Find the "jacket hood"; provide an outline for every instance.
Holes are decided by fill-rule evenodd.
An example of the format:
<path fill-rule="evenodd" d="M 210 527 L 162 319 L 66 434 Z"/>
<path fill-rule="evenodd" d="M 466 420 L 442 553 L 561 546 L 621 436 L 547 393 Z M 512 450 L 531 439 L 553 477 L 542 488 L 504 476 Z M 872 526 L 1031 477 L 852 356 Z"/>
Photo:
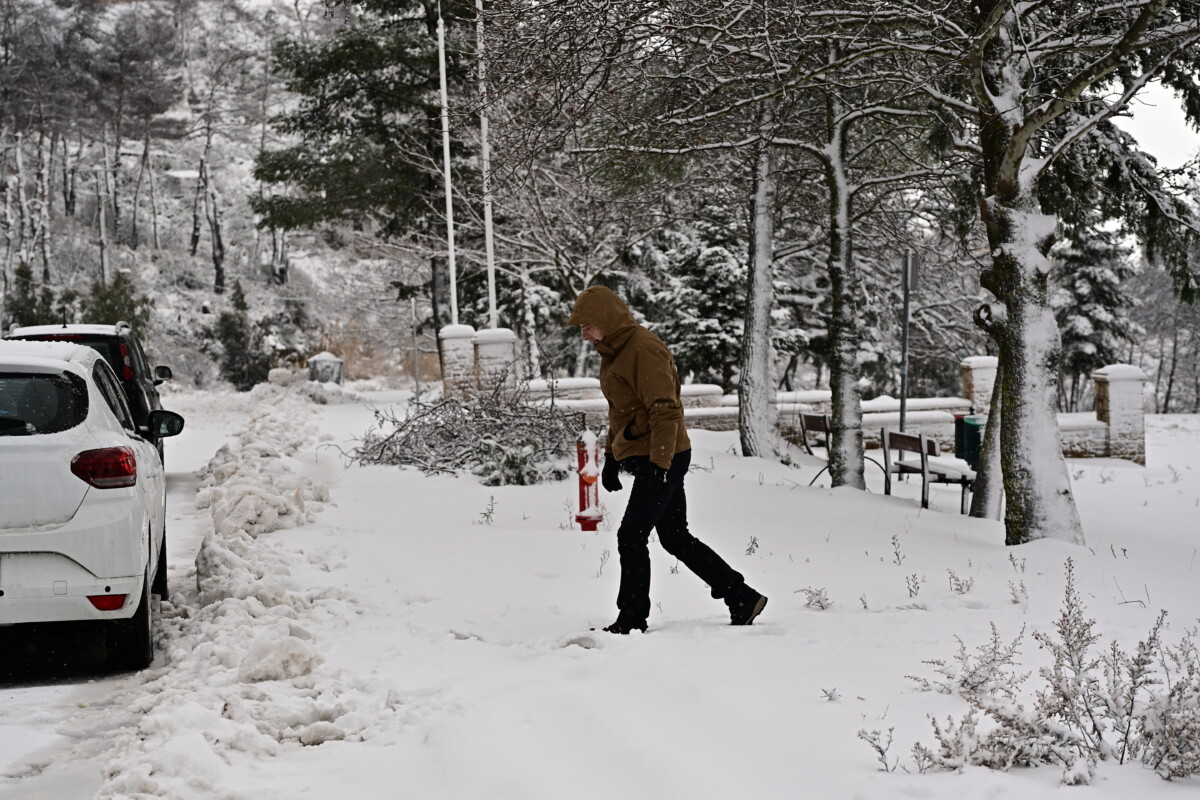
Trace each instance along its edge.
<path fill-rule="evenodd" d="M 573 311 L 567 322 L 568 325 L 594 325 L 602 331 L 606 338 L 619 331 L 637 325 L 636 321 L 624 301 L 609 288 L 598 285 L 594 285 L 587 288 L 577 296 Z"/>

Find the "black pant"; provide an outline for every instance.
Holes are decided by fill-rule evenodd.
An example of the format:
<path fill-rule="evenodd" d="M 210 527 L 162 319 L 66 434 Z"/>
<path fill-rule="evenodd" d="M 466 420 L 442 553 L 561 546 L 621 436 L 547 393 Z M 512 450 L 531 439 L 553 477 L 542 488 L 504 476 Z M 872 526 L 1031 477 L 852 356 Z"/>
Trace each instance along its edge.
<path fill-rule="evenodd" d="M 651 528 L 656 529 L 663 547 L 709 586 L 713 597 L 731 603 L 747 590 L 743 576 L 734 570 L 709 547 L 690 534 L 688 529 L 684 478 L 689 470 L 691 450 L 675 454 L 664 487 L 655 486 L 645 476 L 650 464 L 648 456 L 632 456 L 621 461 L 622 469 L 635 475 L 630 498 L 617 534 L 621 574 L 617 604 L 621 618 L 636 621 L 647 620 L 650 609 L 650 562 L 648 539 Z"/>

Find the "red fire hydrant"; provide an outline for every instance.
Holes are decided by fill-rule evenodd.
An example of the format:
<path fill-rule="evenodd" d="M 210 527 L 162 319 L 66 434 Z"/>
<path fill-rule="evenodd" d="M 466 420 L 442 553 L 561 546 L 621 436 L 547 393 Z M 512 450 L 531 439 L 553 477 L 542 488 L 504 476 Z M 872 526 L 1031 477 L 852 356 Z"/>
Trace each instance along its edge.
<path fill-rule="evenodd" d="M 580 510 L 575 519 L 583 531 L 596 531 L 602 516 L 598 501 L 598 480 L 600 476 L 599 447 L 596 435 L 588 429 L 582 432 L 577 443 L 578 458 L 579 506 Z"/>

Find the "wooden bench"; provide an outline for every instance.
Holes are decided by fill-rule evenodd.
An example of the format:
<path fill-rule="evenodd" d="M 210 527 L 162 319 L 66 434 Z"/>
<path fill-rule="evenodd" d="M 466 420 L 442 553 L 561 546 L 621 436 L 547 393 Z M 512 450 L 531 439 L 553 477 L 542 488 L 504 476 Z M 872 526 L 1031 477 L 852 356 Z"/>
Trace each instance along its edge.
<path fill-rule="evenodd" d="M 828 452 L 830 448 L 831 436 L 831 424 L 829 415 L 825 414 L 801 413 L 799 417 L 801 437 L 801 444 L 807 454 L 813 457 L 813 443 L 810 437 L 817 436 L 816 447 L 823 447 Z"/>
<path fill-rule="evenodd" d="M 963 461 L 943 459 L 938 443 L 920 434 L 901 433 L 882 428 L 880 438 L 883 453 L 885 477 L 885 494 L 891 495 L 891 475 L 920 475 L 922 480 L 921 505 L 923 509 L 929 508 L 929 483 L 959 484 L 962 488 L 960 510 L 964 514 L 968 513 L 970 495 L 976 475 Z M 912 460 L 892 460 L 893 453 L 911 453 L 919 456 Z"/>
<path fill-rule="evenodd" d="M 830 416 L 826 414 L 801 413 L 799 417 L 801 438 L 800 442 L 807 454 L 816 457 L 813 451 L 813 446 L 825 449 L 827 461 L 831 447 L 832 437 L 832 428 Z M 829 468 L 827 464 L 811 480 L 809 486 L 812 486 L 815 482 Z M 869 456 L 864 456 L 865 460 L 875 464 L 882 470 L 884 466 Z M 887 479 L 885 470 L 885 483 Z"/>

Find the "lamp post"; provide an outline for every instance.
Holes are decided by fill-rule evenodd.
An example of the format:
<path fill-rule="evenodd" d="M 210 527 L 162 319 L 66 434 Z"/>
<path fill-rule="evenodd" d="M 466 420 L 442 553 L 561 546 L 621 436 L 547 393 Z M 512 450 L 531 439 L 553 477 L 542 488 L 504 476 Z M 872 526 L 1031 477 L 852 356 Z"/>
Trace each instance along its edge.
<path fill-rule="evenodd" d="M 477 20 L 477 56 L 479 76 L 481 155 L 485 244 L 489 311 L 489 327 L 494 329 L 498 327 L 498 318 L 496 296 L 494 247 L 493 237 L 490 150 L 487 113 L 489 96 L 484 46 L 483 0 L 476 0 Z"/>
<path fill-rule="evenodd" d="M 916 290 L 919 261 L 919 255 L 911 249 L 905 251 L 902 261 L 903 319 L 902 334 L 902 347 L 900 371 L 901 378 L 899 431 L 905 432 L 907 407 L 909 331 L 911 311 L 911 292 Z"/>
<path fill-rule="evenodd" d="M 458 309 L 456 285 L 456 273 L 453 206 L 450 155 L 450 142 L 448 100 L 445 54 L 445 28 L 439 1 L 437 30 L 440 86 L 442 140 L 443 148 L 443 168 L 448 249 L 447 264 L 449 273 L 451 313 L 451 321 L 453 325 L 458 325 Z"/>

